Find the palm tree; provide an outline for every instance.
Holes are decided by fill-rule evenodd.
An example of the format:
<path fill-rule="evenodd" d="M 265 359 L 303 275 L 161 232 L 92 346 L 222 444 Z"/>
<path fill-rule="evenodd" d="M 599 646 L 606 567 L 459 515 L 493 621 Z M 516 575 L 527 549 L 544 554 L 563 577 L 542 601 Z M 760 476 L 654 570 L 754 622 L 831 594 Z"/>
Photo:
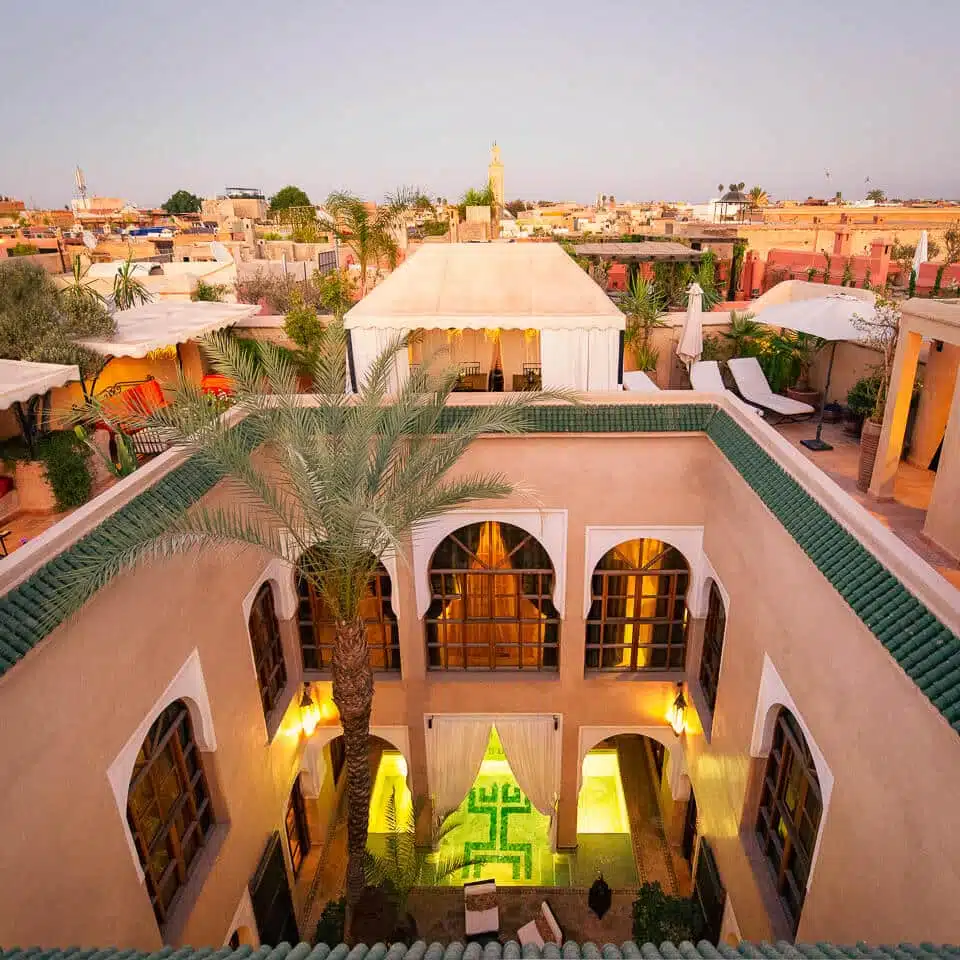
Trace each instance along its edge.
<path fill-rule="evenodd" d="M 456 369 L 437 372 L 425 363 L 388 399 L 388 383 L 396 354 L 407 349 L 407 337 L 399 337 L 377 358 L 356 396 L 345 393 L 346 337 L 341 322 L 328 325 L 312 364 L 310 393 L 298 396 L 296 362 L 274 344 L 257 342 L 253 353 L 223 332 L 202 339 L 202 348 L 215 370 L 233 382 L 235 407 L 230 418 L 221 417 L 222 408 L 182 375 L 171 405 L 143 413 L 126 427 L 153 427 L 173 445 L 193 455 L 195 463 L 219 475 L 226 502 L 214 508 L 192 504 L 171 487 L 173 502 L 153 516 L 131 516 L 120 539 L 102 554 L 88 553 L 65 583 L 50 611 L 53 624 L 121 572 L 145 558 L 185 553 L 202 548 L 220 548 L 228 558 L 244 547 L 293 563 L 326 604 L 336 625 L 331 667 L 333 699 L 340 712 L 346 755 L 348 811 L 348 892 L 354 904 L 362 891 L 371 784 L 368 741 L 374 686 L 361 607 L 371 575 L 386 552 L 400 553 L 424 522 L 476 500 L 503 499 L 515 487 L 501 472 L 448 476 L 472 442 L 485 433 L 522 433 L 530 423 L 530 409 L 541 399 L 573 400 L 566 392 L 519 393 L 492 404 L 466 408 L 449 430 L 444 426 L 447 402 L 458 378 Z"/>
<path fill-rule="evenodd" d="M 398 192 L 385 198 L 385 202 L 371 212 L 361 199 L 347 192 L 335 192 L 330 194 L 324 206 L 331 218 L 330 229 L 339 240 L 351 248 L 358 258 L 360 270 L 360 297 L 364 297 L 367 287 L 367 270 L 370 263 L 379 264 L 381 260 L 386 260 L 392 270 L 397 266 L 399 248 L 396 235 L 398 231 L 406 228 L 405 215 L 419 200 L 422 194 L 418 189 L 402 188 Z"/>
<path fill-rule="evenodd" d="M 118 310 L 125 310 L 152 301 L 152 296 L 141 281 L 137 278 L 131 254 L 118 269 L 114 279 L 113 292 L 113 300 Z"/>
<path fill-rule="evenodd" d="M 730 329 L 722 333 L 723 339 L 727 341 L 732 359 L 756 354 L 766 334 L 765 327 L 758 321 L 754 319 L 754 314 L 748 312 L 740 314 L 736 311 L 730 311 Z"/>
<path fill-rule="evenodd" d="M 65 286 L 60 289 L 60 296 L 65 308 L 69 310 L 90 303 L 104 305 L 105 299 L 95 287 L 95 281 L 86 279 L 90 266 L 83 267 L 80 255 L 74 255 L 72 269 L 72 280 Z"/>
<path fill-rule="evenodd" d="M 752 207 L 756 209 L 768 205 L 769 199 L 767 192 L 760 186 L 756 185 L 749 190 L 748 197 Z"/>

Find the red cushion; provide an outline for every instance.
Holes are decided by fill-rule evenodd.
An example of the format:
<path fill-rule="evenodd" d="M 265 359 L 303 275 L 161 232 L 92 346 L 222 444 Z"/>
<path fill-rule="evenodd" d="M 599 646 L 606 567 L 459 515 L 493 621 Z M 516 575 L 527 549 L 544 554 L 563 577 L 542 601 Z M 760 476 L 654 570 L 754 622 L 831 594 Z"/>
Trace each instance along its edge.
<path fill-rule="evenodd" d="M 102 406 L 109 419 L 121 424 L 132 416 L 142 416 L 166 404 L 162 388 L 156 380 L 150 380 L 123 391 L 117 395 L 103 401 Z"/>
<path fill-rule="evenodd" d="M 218 395 L 232 396 L 234 392 L 232 381 L 227 376 L 220 374 L 207 374 L 202 377 L 201 382 L 201 389 L 204 393 Z"/>
<path fill-rule="evenodd" d="M 0 497 L 4 496 L 12 490 L 14 485 L 13 478 L 7 475 L 2 475 L 0 478 Z"/>

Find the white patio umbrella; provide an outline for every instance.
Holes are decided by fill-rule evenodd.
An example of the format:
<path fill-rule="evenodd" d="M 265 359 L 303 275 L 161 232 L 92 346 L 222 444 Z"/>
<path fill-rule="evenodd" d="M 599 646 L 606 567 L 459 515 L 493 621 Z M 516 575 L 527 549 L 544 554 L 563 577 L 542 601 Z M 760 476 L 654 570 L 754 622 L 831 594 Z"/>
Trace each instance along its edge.
<path fill-rule="evenodd" d="M 757 314 L 756 320 L 768 326 L 784 328 L 816 336 L 831 343 L 831 352 L 824 391 L 824 402 L 820 404 L 816 437 L 800 442 L 809 449 L 819 451 L 832 449 L 831 445 L 822 440 L 823 410 L 830 384 L 836 345 L 840 341 L 858 341 L 865 335 L 854 323 L 854 316 L 866 316 L 872 312 L 874 303 L 870 300 L 839 293 L 822 297 L 792 301 L 767 307 Z"/>
<path fill-rule="evenodd" d="M 921 264 L 927 261 L 928 257 L 928 235 L 926 230 L 922 230 L 915 251 L 912 267 L 915 277 L 919 277 L 919 269 Z"/>
<path fill-rule="evenodd" d="M 679 343 L 676 350 L 676 354 L 689 370 L 693 363 L 699 360 L 703 349 L 702 324 L 702 301 L 703 289 L 694 281 L 689 288 L 687 309 Z"/>

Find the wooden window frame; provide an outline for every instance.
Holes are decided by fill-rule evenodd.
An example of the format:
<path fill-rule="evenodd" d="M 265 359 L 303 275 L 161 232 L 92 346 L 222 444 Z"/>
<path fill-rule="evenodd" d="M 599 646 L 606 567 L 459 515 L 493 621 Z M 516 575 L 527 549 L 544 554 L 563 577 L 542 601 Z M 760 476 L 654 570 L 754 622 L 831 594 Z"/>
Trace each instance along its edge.
<path fill-rule="evenodd" d="M 248 623 L 256 675 L 265 717 L 269 717 L 280 701 L 287 682 L 287 672 L 279 623 L 276 613 L 273 591 L 270 583 L 266 582 L 260 588 L 252 605 Z"/>
<path fill-rule="evenodd" d="M 633 564 L 632 560 L 619 551 L 631 540 L 617 545 L 605 553 L 591 573 L 591 605 L 586 622 L 585 671 L 593 673 L 613 672 L 645 673 L 682 672 L 685 666 L 688 625 L 686 594 L 691 576 L 688 564 L 660 570 L 652 566 L 671 551 L 682 559 L 682 554 L 673 546 L 661 541 L 663 549 L 645 565 L 606 569 L 600 567 L 611 554 L 618 554 L 623 564 Z M 608 612 L 613 602 L 630 595 L 625 584 L 623 589 L 610 591 L 611 582 L 655 578 L 657 582 L 656 593 L 642 593 L 642 582 L 632 584 L 634 597 L 642 599 L 656 598 L 666 600 L 668 611 L 666 616 L 616 616 Z M 629 643 L 623 640 L 627 626 L 666 627 L 666 642 L 639 643 L 638 629 Z M 605 651 L 630 651 L 629 663 L 604 666 Z M 649 651 L 651 663 L 645 666 L 637 664 L 640 651 Z M 663 663 L 654 663 L 656 651 L 663 651 Z M 618 638 L 611 642 L 605 637 L 611 632 Z M 660 586 L 665 581 L 668 589 L 663 593 Z M 649 538 L 634 538 L 643 541 Z"/>
<path fill-rule="evenodd" d="M 707 615 L 704 630 L 703 645 L 698 676 L 702 694 L 712 715 L 716 704 L 726 625 L 726 612 L 722 596 L 715 582 L 711 581 Z"/>
<path fill-rule="evenodd" d="M 324 600 L 307 578 L 297 575 L 298 603 L 298 619 L 301 653 L 304 671 L 329 672 L 335 642 L 334 621 Z M 371 575 L 369 584 L 376 611 L 375 616 L 366 619 L 371 668 L 375 672 L 400 672 L 401 666 L 397 619 L 392 607 L 392 583 L 387 569 L 380 562 Z M 377 629 L 381 639 L 371 643 L 371 627 Z M 329 639 L 323 636 L 329 633 Z"/>
<path fill-rule="evenodd" d="M 144 874 L 151 905 L 161 928 L 167 923 L 181 893 L 198 862 L 215 823 L 209 790 L 189 711 L 182 700 L 176 700 L 164 710 L 151 727 L 140 749 L 128 793 L 127 818 Z M 160 807 L 161 792 L 172 775 L 178 793 L 168 805 L 166 815 L 151 838 L 146 821 L 136 807 L 134 796 L 142 787 L 150 791 L 146 802 Z M 162 870 L 157 870 L 152 856 L 164 846 L 169 858 Z M 198 842 L 188 860 L 184 848 L 195 836 Z M 165 777 L 159 781 L 160 758 L 165 758 L 168 769 Z M 176 881 L 168 896 L 163 890 L 173 876 Z M 191 773 L 189 767 L 191 758 L 196 769 Z"/>
<path fill-rule="evenodd" d="M 763 857 L 770 871 L 776 894 L 784 910 L 794 935 L 798 928 L 823 811 L 823 799 L 818 776 L 809 748 L 796 720 L 788 710 L 781 709 L 776 719 L 770 752 L 765 764 L 755 829 Z M 787 794 L 795 762 L 799 766 L 793 779 L 797 793 L 793 809 L 788 805 Z"/>
<path fill-rule="evenodd" d="M 294 780 L 284 817 L 284 827 L 294 878 L 298 877 L 310 847 L 309 829 L 307 821 L 305 804 L 299 774 Z"/>
<path fill-rule="evenodd" d="M 433 557 L 449 539 L 478 567 L 437 567 L 432 556 L 428 572 L 431 589 L 431 606 L 424 621 L 428 670 L 458 672 L 558 672 L 559 666 L 561 618 L 557 616 L 523 617 L 520 600 L 530 601 L 539 609 L 547 608 L 556 612 L 553 602 L 555 572 L 552 566 L 514 569 L 508 566 L 491 567 L 463 542 L 459 535 L 465 527 L 448 535 L 435 549 Z M 470 581 L 480 577 L 491 579 L 491 589 L 480 594 L 489 607 L 488 615 L 480 617 L 468 614 L 467 586 Z M 546 550 L 534 536 L 511 524 L 498 521 L 481 521 L 499 523 L 501 527 L 511 527 L 524 535 L 505 557 L 507 561 L 529 543 L 535 543 L 546 554 Z M 463 616 L 456 619 L 430 615 L 430 609 L 445 608 L 455 601 L 462 601 Z M 516 616 L 495 616 L 494 600 L 508 596 L 512 598 L 517 612 Z M 507 642 L 496 639 L 494 628 L 515 627 L 516 638 Z M 479 641 L 467 641 L 467 627 L 487 628 L 485 638 Z M 469 665 L 467 654 L 485 650 L 487 655 L 485 665 Z M 513 587 L 506 593 L 496 591 L 497 582 L 510 578 Z M 535 650 L 534 665 L 524 665 L 524 651 Z M 509 663 L 500 662 L 498 651 L 516 652 Z M 524 632 L 531 627 L 536 627 L 536 639 L 525 639 Z M 535 578 L 534 590 L 525 589 L 524 578 Z M 459 663 L 451 663 L 451 650 L 459 650 Z M 449 639 L 455 629 L 460 633 L 460 642 Z M 548 631 L 556 638 L 547 640 Z M 463 584 L 457 589 L 457 579 Z"/>

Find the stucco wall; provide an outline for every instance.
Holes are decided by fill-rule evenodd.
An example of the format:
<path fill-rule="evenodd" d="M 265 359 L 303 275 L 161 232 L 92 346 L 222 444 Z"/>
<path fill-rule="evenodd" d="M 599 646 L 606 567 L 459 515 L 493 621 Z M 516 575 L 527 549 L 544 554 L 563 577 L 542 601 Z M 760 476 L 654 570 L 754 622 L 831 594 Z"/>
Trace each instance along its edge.
<path fill-rule="evenodd" d="M 720 454 L 704 436 L 603 436 L 482 439 L 466 454 L 457 472 L 496 468 L 535 491 L 500 504 L 476 506 L 509 520 L 508 510 L 566 510 L 560 670 L 552 675 L 428 673 L 410 561 L 397 564 L 395 592 L 404 675 L 378 680 L 372 724 L 408 728 L 410 783 L 415 793 L 427 793 L 424 720 L 429 713 L 552 713 L 563 717 L 559 843 L 575 843 L 581 726 L 665 729 L 676 677 L 583 676 L 587 527 L 702 527 L 703 552 L 730 599 L 723 664 L 710 744 L 699 731 L 696 716 L 672 756 L 689 770 L 705 835 L 711 840 L 744 937 L 759 939 L 775 934 L 764 903 L 764 864 L 753 865 L 739 833 L 753 823 L 751 740 L 765 654 L 778 673 L 836 780 L 800 931 L 802 940 L 956 941 L 960 827 L 951 801 L 960 791 L 956 736 Z M 160 936 L 140 883 L 105 772 L 194 647 L 200 652 L 218 746 L 207 760 L 230 824 L 219 857 L 185 925 L 180 942 L 220 944 L 270 831 L 280 827 L 283 807 L 299 763 L 299 739 L 282 731 L 268 747 L 241 605 L 264 563 L 234 552 L 166 562 L 118 579 L 0 680 L 0 763 L 6 774 L 0 786 L 5 855 L 0 861 L 0 927 L 6 942 L 156 947 Z M 298 673 L 294 622 L 283 624 L 291 683 Z"/>

